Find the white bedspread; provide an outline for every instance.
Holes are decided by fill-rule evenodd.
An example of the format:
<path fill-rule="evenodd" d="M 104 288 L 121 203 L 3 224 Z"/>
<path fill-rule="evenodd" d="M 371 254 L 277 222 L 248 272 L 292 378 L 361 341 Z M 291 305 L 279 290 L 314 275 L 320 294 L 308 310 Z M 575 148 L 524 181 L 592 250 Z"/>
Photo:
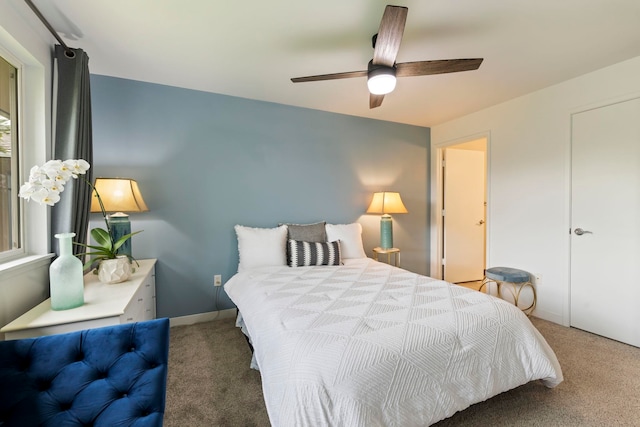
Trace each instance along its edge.
<path fill-rule="evenodd" d="M 482 293 L 416 274 L 368 259 L 347 261 L 340 267 L 269 267 L 238 273 L 225 284 L 225 290 L 241 312 L 255 351 L 255 357 L 261 373 L 266 405 L 272 426 L 350 426 L 428 426 L 484 399 L 540 378 L 547 387 L 554 387 L 562 381 L 561 369 L 551 348 L 522 312 L 510 304 Z"/>

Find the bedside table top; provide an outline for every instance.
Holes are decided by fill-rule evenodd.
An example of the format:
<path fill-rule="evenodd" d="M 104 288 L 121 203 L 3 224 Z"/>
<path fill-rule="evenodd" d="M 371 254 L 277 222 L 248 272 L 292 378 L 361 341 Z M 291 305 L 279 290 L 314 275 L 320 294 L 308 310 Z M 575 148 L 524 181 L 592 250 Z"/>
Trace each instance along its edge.
<path fill-rule="evenodd" d="M 372 250 L 375 252 L 381 254 L 395 253 L 399 253 L 401 249 L 397 248 L 386 248 L 376 247 Z"/>
<path fill-rule="evenodd" d="M 84 279 L 85 290 L 84 295 L 85 302 L 82 306 L 67 310 L 55 311 L 51 309 L 50 298 L 44 301 L 21 316 L 0 329 L 3 333 L 64 324 L 121 315 L 124 311 L 131 298 L 156 263 L 156 259 L 137 260 L 140 267 L 136 266 L 136 271 L 127 281 L 115 284 L 104 284 L 99 281 L 96 274 L 90 273 L 85 274 Z"/>

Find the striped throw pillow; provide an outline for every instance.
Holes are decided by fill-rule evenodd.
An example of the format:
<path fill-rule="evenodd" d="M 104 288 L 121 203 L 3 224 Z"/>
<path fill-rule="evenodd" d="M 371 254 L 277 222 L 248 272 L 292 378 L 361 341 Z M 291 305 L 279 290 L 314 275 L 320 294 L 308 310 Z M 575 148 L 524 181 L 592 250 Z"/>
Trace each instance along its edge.
<path fill-rule="evenodd" d="M 288 239 L 287 251 L 288 259 L 288 266 L 293 267 L 325 265 L 342 265 L 341 256 L 340 241 L 326 242 L 310 242 Z"/>

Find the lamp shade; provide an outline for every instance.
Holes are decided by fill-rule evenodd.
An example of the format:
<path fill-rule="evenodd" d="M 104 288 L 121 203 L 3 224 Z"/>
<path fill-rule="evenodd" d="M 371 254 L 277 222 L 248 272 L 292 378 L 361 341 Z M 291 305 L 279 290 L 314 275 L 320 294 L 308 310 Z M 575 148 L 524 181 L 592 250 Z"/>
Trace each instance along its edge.
<path fill-rule="evenodd" d="M 404 205 L 398 192 L 375 192 L 372 201 L 366 213 L 390 214 L 403 213 L 409 213 Z"/>
<path fill-rule="evenodd" d="M 143 212 L 149 210 L 145 203 L 135 180 L 126 178 L 97 178 L 94 185 L 95 189 L 99 194 L 104 206 L 105 212 Z M 91 208 L 91 212 L 102 212 L 97 197 L 92 197 Z"/>

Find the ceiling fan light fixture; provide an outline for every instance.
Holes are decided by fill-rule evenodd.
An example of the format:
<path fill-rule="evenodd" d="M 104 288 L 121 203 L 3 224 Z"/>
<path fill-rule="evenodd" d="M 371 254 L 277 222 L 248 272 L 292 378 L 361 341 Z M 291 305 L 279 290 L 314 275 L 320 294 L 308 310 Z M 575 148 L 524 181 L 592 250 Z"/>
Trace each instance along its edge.
<path fill-rule="evenodd" d="M 394 91 L 396 84 L 396 71 L 395 67 L 377 66 L 379 67 L 371 68 L 368 72 L 368 79 L 367 84 L 370 93 L 376 95 L 384 95 Z"/>

